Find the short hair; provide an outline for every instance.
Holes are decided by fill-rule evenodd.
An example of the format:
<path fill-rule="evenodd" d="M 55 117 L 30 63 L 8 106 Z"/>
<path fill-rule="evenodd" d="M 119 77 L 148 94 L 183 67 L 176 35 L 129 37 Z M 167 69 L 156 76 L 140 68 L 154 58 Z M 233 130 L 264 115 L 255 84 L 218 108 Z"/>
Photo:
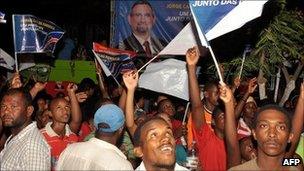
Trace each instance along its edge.
<path fill-rule="evenodd" d="M 213 88 L 213 87 L 217 87 L 218 85 L 218 81 L 214 80 L 207 82 L 205 86 L 204 87 L 204 91 L 207 91 Z"/>
<path fill-rule="evenodd" d="M 56 98 L 52 99 L 49 105 L 50 110 L 53 110 L 51 109 L 55 102 L 62 99 L 63 100 L 68 101 L 63 97 L 54 97 Z"/>
<path fill-rule="evenodd" d="M 165 122 L 167 125 L 167 122 L 162 118 L 158 116 L 155 116 L 148 118 L 143 121 L 136 129 L 134 133 L 134 147 L 139 147 L 141 144 L 141 136 L 143 127 L 149 123 L 156 120 L 161 120 Z"/>
<path fill-rule="evenodd" d="M 135 7 L 135 6 L 140 5 L 148 5 L 151 9 L 153 13 L 154 16 L 154 11 L 152 5 L 146 0 L 139 0 L 137 1 L 133 4 L 131 8 L 130 15 L 132 15 L 132 12 Z"/>
<path fill-rule="evenodd" d="M 220 114 L 223 113 L 225 113 L 225 108 L 224 104 L 220 102 L 219 104 L 215 106 L 214 110 L 212 112 L 212 118 L 214 118 Z"/>
<path fill-rule="evenodd" d="M 78 87 L 78 90 L 79 92 L 88 90 L 93 89 L 94 89 L 96 85 L 94 81 L 92 79 L 88 78 L 83 78 Z"/>
<path fill-rule="evenodd" d="M 22 88 L 12 88 L 5 92 L 4 93 L 2 97 L 2 100 L 4 96 L 10 96 L 18 94 L 22 94 L 20 95 L 22 96 L 25 107 L 31 106 L 32 104 L 32 97 L 29 92 L 26 91 Z"/>
<path fill-rule="evenodd" d="M 173 104 L 171 100 L 169 99 L 164 99 L 160 101 L 157 106 L 158 110 L 158 112 L 164 112 L 162 111 L 161 111 L 160 107 L 166 102 L 168 101 L 172 103 Z M 174 106 L 173 105 L 173 107 L 174 107 Z"/>
<path fill-rule="evenodd" d="M 278 111 L 282 113 L 286 116 L 287 120 L 287 126 L 290 132 L 291 130 L 291 122 L 290 113 L 282 107 L 278 106 L 280 105 L 273 104 L 269 104 L 269 105 L 264 106 L 259 109 L 255 114 L 253 122 L 253 128 L 256 128 L 257 124 L 258 117 L 263 111 L 268 110 L 274 110 Z"/>

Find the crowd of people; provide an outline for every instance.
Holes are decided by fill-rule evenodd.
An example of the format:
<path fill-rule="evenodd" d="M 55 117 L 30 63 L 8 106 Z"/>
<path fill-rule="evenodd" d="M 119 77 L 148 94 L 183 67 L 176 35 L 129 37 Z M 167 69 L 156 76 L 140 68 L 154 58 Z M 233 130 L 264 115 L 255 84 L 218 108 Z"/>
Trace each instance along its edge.
<path fill-rule="evenodd" d="M 24 87 L 21 76 L 16 72 L 9 83 L 1 89 L 1 118 L 0 133 L 1 137 L 0 170 L 7 170 L 303 170 L 302 162 L 296 166 L 283 166 L 283 160 L 287 158 L 302 159 L 296 152 L 297 146 L 304 146 L 299 141 L 303 130 L 304 104 L 304 83 L 301 84 L 299 97 L 292 114 L 275 104 L 259 106 L 251 96 L 257 87 L 255 78 L 244 80 L 246 87 L 246 91 L 241 93 L 237 90 L 242 81 L 237 79 L 232 86 L 214 81 L 205 84 L 202 92 L 197 80 L 196 69 L 200 56 L 199 49 L 195 47 L 189 49 L 186 54 L 186 58 L 189 86 L 190 106 L 188 110 L 184 102 L 178 102 L 165 94 L 147 93 L 137 87 L 139 74 L 135 71 L 128 71 L 122 75 L 122 87 L 112 88 L 104 81 L 102 70 L 98 66 L 96 70 L 98 79 L 98 86 L 91 80 L 86 78 L 78 85 L 71 83 L 66 87 L 66 97 L 62 92 L 55 97 L 45 94 L 46 83 L 36 82 L 32 87 Z M 190 152 L 197 157 L 190 161 L 188 156 Z M 185 113 L 186 121 L 182 120 Z M 203 91 L 203 100 L 200 98 Z"/>

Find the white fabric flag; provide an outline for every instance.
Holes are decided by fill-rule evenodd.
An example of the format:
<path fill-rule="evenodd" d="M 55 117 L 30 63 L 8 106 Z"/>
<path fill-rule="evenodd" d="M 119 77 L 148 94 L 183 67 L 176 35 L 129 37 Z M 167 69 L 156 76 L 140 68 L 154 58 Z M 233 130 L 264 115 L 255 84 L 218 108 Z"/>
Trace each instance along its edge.
<path fill-rule="evenodd" d="M 168 59 L 161 62 L 157 62 L 149 64 L 146 69 L 144 73 L 140 75 L 139 82 L 139 87 L 154 91 L 163 93 L 171 95 L 188 101 L 189 99 L 188 81 L 188 77 L 186 67 L 186 63 L 183 61 L 178 60 L 174 59 Z"/>
<path fill-rule="evenodd" d="M 13 67 L 15 63 L 14 58 L 13 58 L 3 50 L 0 48 L 0 66 L 4 67 L 10 70 L 11 70 L 15 69 Z"/>

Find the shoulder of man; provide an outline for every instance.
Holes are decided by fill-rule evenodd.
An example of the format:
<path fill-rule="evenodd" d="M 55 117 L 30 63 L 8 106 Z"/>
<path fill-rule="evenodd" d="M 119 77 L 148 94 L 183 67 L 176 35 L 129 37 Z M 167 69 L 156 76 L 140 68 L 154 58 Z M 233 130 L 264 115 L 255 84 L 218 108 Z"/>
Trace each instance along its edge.
<path fill-rule="evenodd" d="M 256 171 L 254 170 L 259 170 L 259 167 L 257 166 L 256 159 L 253 159 L 244 163 L 233 167 L 227 170 L 232 171 L 238 171 L 249 170 Z"/>

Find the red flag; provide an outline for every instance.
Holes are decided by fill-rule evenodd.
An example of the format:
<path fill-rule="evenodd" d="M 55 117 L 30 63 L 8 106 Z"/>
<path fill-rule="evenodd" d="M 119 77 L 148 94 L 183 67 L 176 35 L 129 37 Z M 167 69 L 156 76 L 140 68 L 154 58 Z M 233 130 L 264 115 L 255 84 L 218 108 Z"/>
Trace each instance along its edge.
<path fill-rule="evenodd" d="M 131 58 L 137 55 L 137 53 L 133 51 L 122 50 L 113 48 L 107 47 L 98 43 L 93 42 L 93 50 L 98 53 L 104 53 L 106 55 L 115 56 L 122 55 L 126 55 L 130 57 Z"/>

